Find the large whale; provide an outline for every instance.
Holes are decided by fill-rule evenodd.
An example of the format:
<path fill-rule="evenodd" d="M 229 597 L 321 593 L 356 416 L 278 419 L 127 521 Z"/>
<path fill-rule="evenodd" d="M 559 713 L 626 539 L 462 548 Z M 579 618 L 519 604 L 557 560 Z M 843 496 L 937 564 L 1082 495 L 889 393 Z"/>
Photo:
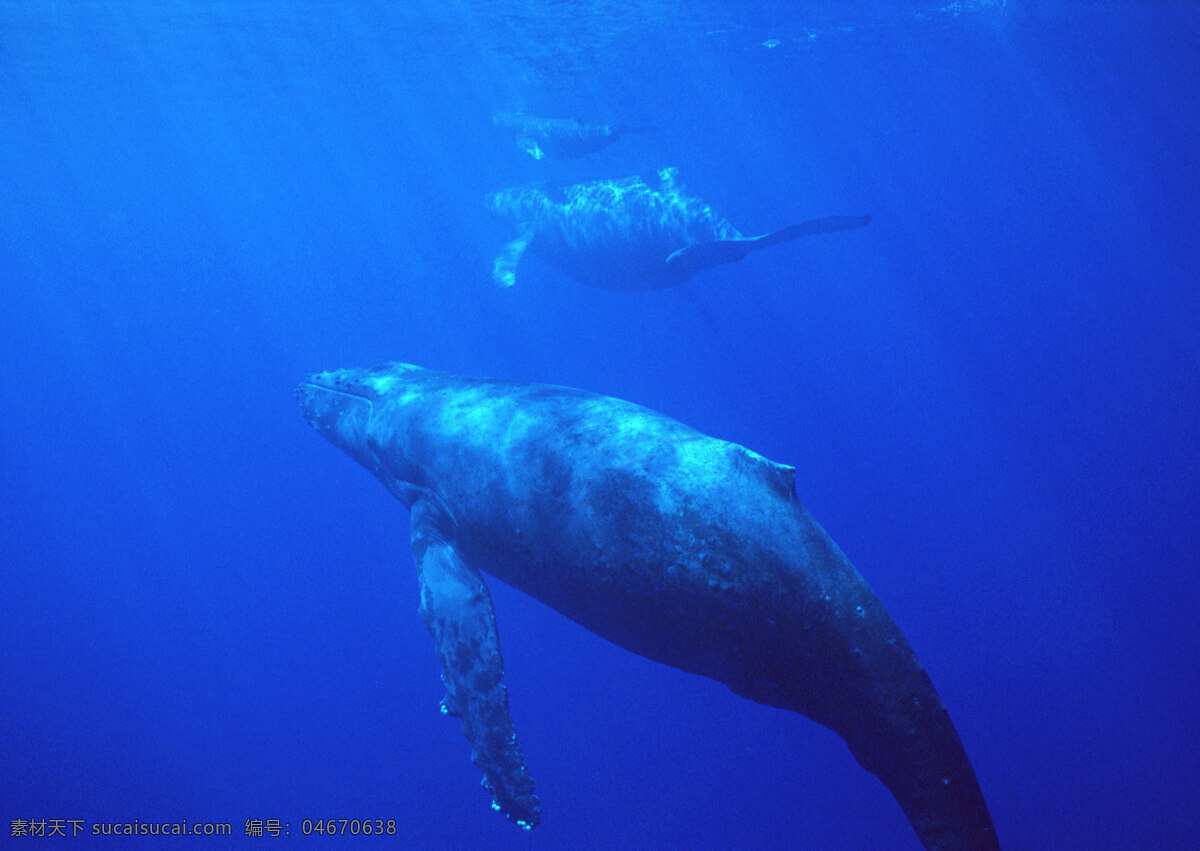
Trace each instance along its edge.
<path fill-rule="evenodd" d="M 572 159 L 582 157 L 608 147 L 613 144 L 624 135 L 657 131 L 658 127 L 640 127 L 627 125 L 588 123 L 572 119 L 541 118 L 519 113 L 498 113 L 493 118 L 493 123 L 513 136 L 519 148 L 535 159 Z"/>
<path fill-rule="evenodd" d="M 721 681 L 745 698 L 804 714 L 841 735 L 860 764 L 888 786 L 928 849 L 998 849 L 986 804 L 957 733 L 936 691 L 910 646 L 867 583 L 796 498 L 793 469 L 628 402 L 573 389 L 476 378 L 394 364 L 372 369 L 315 374 L 296 391 L 307 422 L 373 473 L 411 511 L 411 543 L 420 583 L 420 613 L 436 642 L 446 691 L 443 710 L 459 717 L 496 808 L 524 828 L 538 824 L 539 806 L 510 718 L 495 618 L 484 572 L 522 590 L 602 637 L 643 656 Z"/>
<path fill-rule="evenodd" d="M 676 169 L 663 169 L 653 186 L 638 177 L 599 181 L 556 190 L 545 184 L 509 188 L 490 194 L 485 201 L 490 211 L 517 227 L 517 236 L 507 244 L 493 264 L 493 280 L 502 286 L 513 286 L 519 261 L 527 251 L 536 253 L 581 283 L 610 290 L 633 291 L 669 288 L 683 283 L 699 271 L 740 260 L 753 251 L 810 235 L 865 226 L 870 216 L 837 216 L 808 221 L 755 237 L 746 237 L 704 202 L 686 195 L 676 182 Z"/>

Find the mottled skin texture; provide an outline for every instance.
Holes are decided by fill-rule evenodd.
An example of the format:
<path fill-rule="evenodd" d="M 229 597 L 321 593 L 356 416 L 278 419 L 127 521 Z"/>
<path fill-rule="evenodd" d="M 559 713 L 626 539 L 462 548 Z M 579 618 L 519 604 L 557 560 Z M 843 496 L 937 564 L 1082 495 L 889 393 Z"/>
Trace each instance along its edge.
<path fill-rule="evenodd" d="M 493 121 L 495 125 L 512 134 L 519 148 L 535 159 L 573 159 L 585 156 L 610 146 L 625 134 L 654 131 L 659 128 L 608 124 L 585 123 L 574 119 L 541 118 L 520 113 L 501 113 L 494 116 Z"/>
<path fill-rule="evenodd" d="M 526 827 L 538 822 L 538 806 L 509 717 L 494 618 L 482 571 L 526 592 L 596 633 L 640 655 L 721 681 L 746 698 L 801 713 L 841 734 L 860 763 L 889 786 L 927 848 L 997 848 L 994 829 L 967 757 L 940 699 L 905 639 L 861 576 L 797 500 L 793 470 L 631 403 L 570 389 L 472 378 L 396 364 L 369 370 L 317 374 L 297 391 L 308 422 L 366 467 L 412 510 L 413 546 L 422 582 L 422 612 L 442 659 L 448 710 L 460 717 L 498 809 Z"/>
<path fill-rule="evenodd" d="M 676 182 L 674 169 L 663 169 L 652 185 L 639 177 L 594 182 L 556 189 L 544 184 L 505 189 L 488 195 L 487 208 L 516 227 L 518 235 L 501 252 L 494 264 L 493 279 L 502 286 L 513 286 L 519 262 L 526 250 L 536 253 L 580 283 L 605 289 L 631 291 L 676 287 L 701 270 L 740 260 L 754 250 L 814 234 L 860 227 L 869 222 L 869 216 L 831 217 L 805 222 L 757 237 L 746 237 L 699 199 L 685 195 Z"/>

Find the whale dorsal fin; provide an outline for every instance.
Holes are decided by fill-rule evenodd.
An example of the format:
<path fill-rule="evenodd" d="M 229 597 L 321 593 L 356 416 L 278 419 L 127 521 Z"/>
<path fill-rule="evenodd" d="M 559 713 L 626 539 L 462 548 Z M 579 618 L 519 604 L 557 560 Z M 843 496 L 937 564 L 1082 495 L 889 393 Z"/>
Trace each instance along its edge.
<path fill-rule="evenodd" d="M 677 193 L 679 190 L 677 179 L 678 169 L 674 167 L 667 167 L 662 169 L 657 173 L 660 180 L 660 190 L 665 193 Z"/>
<path fill-rule="evenodd" d="M 755 476 L 759 478 L 778 494 L 786 499 L 796 499 L 795 484 L 796 469 L 792 466 L 776 463 L 753 451 L 734 444 L 739 465 Z"/>
<path fill-rule="evenodd" d="M 720 265 L 739 261 L 752 251 L 812 235 L 861 227 L 870 222 L 870 216 L 838 216 L 811 220 L 755 237 L 715 240 L 693 244 L 678 250 L 668 256 L 666 262 L 673 275 L 685 281 L 697 272 Z"/>
<path fill-rule="evenodd" d="M 514 285 L 516 281 L 516 270 L 522 256 L 534 236 L 534 229 L 530 223 L 520 223 L 518 236 L 508 243 L 496 258 L 493 265 L 493 280 L 499 285 L 506 288 Z"/>

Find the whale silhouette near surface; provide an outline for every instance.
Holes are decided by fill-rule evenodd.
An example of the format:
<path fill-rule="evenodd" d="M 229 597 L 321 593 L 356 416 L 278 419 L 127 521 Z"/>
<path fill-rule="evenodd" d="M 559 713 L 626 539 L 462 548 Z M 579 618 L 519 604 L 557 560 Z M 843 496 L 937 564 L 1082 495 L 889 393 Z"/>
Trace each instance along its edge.
<path fill-rule="evenodd" d="M 745 698 L 805 715 L 843 737 L 857 761 L 888 787 L 928 849 L 998 849 L 993 825 L 975 774 L 943 703 L 905 637 L 857 570 L 798 500 L 793 469 L 629 402 L 566 388 L 484 379 L 394 364 L 368 369 L 315 374 L 296 391 L 308 423 L 375 475 L 410 511 L 412 550 L 420 584 L 420 611 L 441 659 L 445 711 L 460 718 L 495 808 L 525 828 L 537 825 L 541 810 L 510 717 L 495 615 L 484 572 L 525 592 L 602 637 L 641 656 L 720 681 Z"/>
<path fill-rule="evenodd" d="M 677 287 L 702 270 L 739 261 L 752 252 L 803 237 L 861 227 L 869 223 L 870 216 L 836 216 L 810 220 L 758 236 L 746 237 L 702 200 L 685 195 L 677 183 L 675 169 L 663 169 L 653 186 L 639 177 L 591 182 L 557 189 L 541 183 L 492 192 L 486 200 L 489 211 L 514 225 L 518 235 L 503 248 L 493 264 L 493 281 L 506 288 L 516 283 L 518 265 L 526 253 L 536 254 L 582 284 L 623 292 Z"/>
<path fill-rule="evenodd" d="M 628 125 L 588 123 L 572 119 L 541 118 L 519 113 L 498 113 L 493 118 L 493 123 L 513 136 L 519 148 L 536 160 L 548 159 L 576 159 L 609 147 L 625 135 L 659 131 L 658 127 L 641 127 Z"/>

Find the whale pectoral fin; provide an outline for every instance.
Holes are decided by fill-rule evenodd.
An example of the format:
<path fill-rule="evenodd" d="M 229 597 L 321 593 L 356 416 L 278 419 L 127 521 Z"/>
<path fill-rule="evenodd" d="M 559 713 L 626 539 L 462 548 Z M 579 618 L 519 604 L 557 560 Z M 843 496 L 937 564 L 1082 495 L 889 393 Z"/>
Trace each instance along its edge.
<path fill-rule="evenodd" d="M 521 258 L 534 236 L 534 232 L 531 226 L 523 224 L 517 237 L 508 243 L 496 258 L 493 265 L 493 281 L 504 288 L 513 286 L 516 282 L 516 270 Z"/>
<path fill-rule="evenodd" d="M 870 216 L 837 216 L 807 221 L 756 237 L 716 240 L 689 245 L 671 254 L 666 261 L 669 271 L 684 281 L 697 272 L 720 265 L 739 261 L 753 251 L 812 235 L 861 227 L 869 223 Z"/>
<path fill-rule="evenodd" d="M 540 821 L 540 808 L 512 724 L 505 686 L 501 682 L 503 664 L 492 602 L 481 574 L 464 562 L 445 533 L 451 525 L 444 512 L 425 500 L 420 500 L 412 507 L 412 544 L 421 586 L 420 616 L 436 642 L 446 693 L 442 706 L 444 712 L 461 718 L 465 735 L 472 744 L 472 760 L 484 773 L 483 785 L 493 796 L 493 806 L 511 821 L 529 830 Z"/>
<path fill-rule="evenodd" d="M 529 137 L 521 137 L 516 141 L 520 149 L 536 160 L 540 160 L 544 158 L 545 154 L 535 140 Z"/>

